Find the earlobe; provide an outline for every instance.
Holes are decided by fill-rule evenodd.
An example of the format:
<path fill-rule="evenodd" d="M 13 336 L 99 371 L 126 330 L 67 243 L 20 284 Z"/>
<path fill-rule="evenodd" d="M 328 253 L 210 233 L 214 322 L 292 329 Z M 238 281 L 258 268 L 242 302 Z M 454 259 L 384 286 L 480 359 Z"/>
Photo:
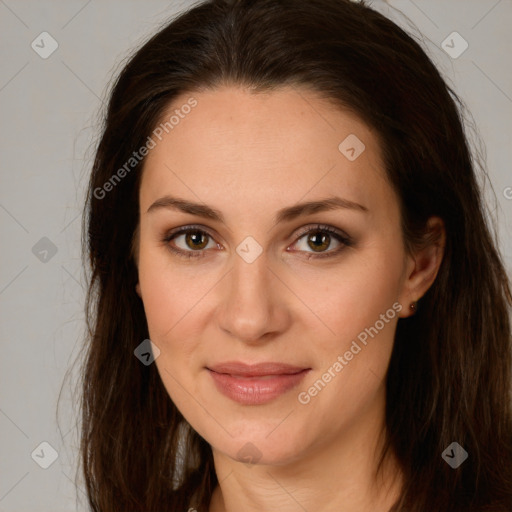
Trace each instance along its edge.
<path fill-rule="evenodd" d="M 140 285 L 138 282 L 135 287 L 136 292 L 139 296 L 140 297 L 142 298 L 141 292 Z"/>
<path fill-rule="evenodd" d="M 402 307 L 398 316 L 400 318 L 406 318 L 410 316 L 412 316 L 417 312 L 418 308 L 418 300 L 414 300 L 409 303 L 407 307 Z"/>

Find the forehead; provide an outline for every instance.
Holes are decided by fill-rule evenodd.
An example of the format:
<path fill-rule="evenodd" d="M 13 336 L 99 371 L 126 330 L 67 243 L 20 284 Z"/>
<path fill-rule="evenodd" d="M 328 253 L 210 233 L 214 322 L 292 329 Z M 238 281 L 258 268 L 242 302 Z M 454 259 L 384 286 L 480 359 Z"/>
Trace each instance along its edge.
<path fill-rule="evenodd" d="M 377 193 L 382 201 L 389 200 L 390 191 L 386 180 L 376 133 L 352 113 L 342 110 L 310 91 L 290 87 L 264 93 L 255 94 L 241 88 L 228 86 L 218 89 L 181 95 L 175 99 L 162 117 L 162 124 L 174 116 L 172 124 L 160 125 L 159 137 L 152 136 L 156 146 L 150 150 L 144 165 L 140 197 L 142 209 L 164 192 L 210 203 L 224 204 L 227 200 L 234 204 L 269 206 L 338 193 L 351 200 L 359 202 L 375 202 Z M 193 108 L 184 107 L 196 104 Z"/>

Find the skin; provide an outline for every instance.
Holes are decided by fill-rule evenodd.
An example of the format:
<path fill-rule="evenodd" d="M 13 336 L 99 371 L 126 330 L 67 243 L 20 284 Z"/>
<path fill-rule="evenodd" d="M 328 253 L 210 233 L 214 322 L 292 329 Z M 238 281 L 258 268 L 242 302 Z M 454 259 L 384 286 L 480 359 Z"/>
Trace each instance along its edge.
<path fill-rule="evenodd" d="M 143 301 L 151 340 L 162 350 L 155 363 L 170 397 L 194 429 L 211 444 L 219 483 L 210 505 L 210 512 L 259 511 L 387 511 L 398 496 L 402 477 L 392 456 L 387 459 L 382 474 L 375 473 L 384 424 L 385 380 L 398 318 L 412 315 L 408 305 L 422 297 L 435 280 L 445 246 L 442 220 L 432 217 L 429 226 L 442 230 L 439 242 L 407 255 L 401 235 L 398 198 L 386 179 L 376 132 L 352 114 L 336 108 L 307 89 L 288 88 L 257 95 L 233 85 L 176 98 L 170 111 L 194 97 L 199 104 L 150 151 L 144 167 L 139 196 L 141 210 L 136 252 L 139 275 L 137 290 Z M 249 362 L 278 361 L 312 369 L 299 386 L 264 405 L 240 405 L 218 392 L 206 366 L 230 360 Z M 298 394 L 308 390 L 349 348 L 359 333 L 371 326 L 397 302 L 402 308 L 307 405 L 298 402 Z M 272 222 L 277 210 L 301 202 L 327 198 L 334 194 L 367 207 L 367 212 L 345 209 L 318 212 L 279 224 Z M 147 209 L 165 194 L 209 205 L 223 213 L 225 223 L 166 208 Z M 314 253 L 314 232 L 298 237 L 299 229 L 318 223 L 329 225 L 351 236 L 354 245 L 345 246 L 332 237 L 319 252 L 340 253 L 324 259 L 306 259 Z M 168 243 L 161 240 L 170 229 L 199 223 L 206 232 L 202 258 L 186 260 L 170 252 L 168 244 L 192 253 L 196 246 L 182 234 Z M 248 235 L 254 238 L 264 252 L 250 264 L 238 255 L 236 248 Z M 350 162 L 337 147 L 351 133 L 365 144 L 365 150 Z M 257 447 L 261 457 L 256 464 L 246 464 L 238 453 L 248 441 Z"/>

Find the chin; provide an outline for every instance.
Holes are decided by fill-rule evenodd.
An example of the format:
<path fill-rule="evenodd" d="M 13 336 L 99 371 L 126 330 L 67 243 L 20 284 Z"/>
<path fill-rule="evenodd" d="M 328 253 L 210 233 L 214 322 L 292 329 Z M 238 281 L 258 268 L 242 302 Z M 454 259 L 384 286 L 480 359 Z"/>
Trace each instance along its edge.
<path fill-rule="evenodd" d="M 292 432 L 290 426 L 278 433 L 279 428 L 275 429 L 275 422 L 271 427 L 265 422 L 258 425 L 248 425 L 246 421 L 244 425 L 239 425 L 236 433 L 230 430 L 234 437 L 225 436 L 220 440 L 211 439 L 209 442 L 213 449 L 238 462 L 243 462 L 250 466 L 254 464 L 261 465 L 286 465 L 294 462 L 299 459 L 306 448 L 306 439 L 298 432 Z"/>

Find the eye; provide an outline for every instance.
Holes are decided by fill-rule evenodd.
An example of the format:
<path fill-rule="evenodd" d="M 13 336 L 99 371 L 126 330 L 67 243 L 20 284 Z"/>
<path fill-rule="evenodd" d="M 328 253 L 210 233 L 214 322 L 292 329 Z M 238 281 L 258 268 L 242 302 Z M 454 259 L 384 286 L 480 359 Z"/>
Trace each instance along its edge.
<path fill-rule="evenodd" d="M 173 253 L 184 258 L 195 258 L 205 256 L 205 250 L 207 247 L 207 239 L 213 237 L 199 226 L 186 226 L 170 232 L 166 234 L 162 241 L 166 244 L 169 250 Z M 181 248 L 176 241 L 180 239 L 182 236 Z M 171 242 L 172 241 L 179 246 L 175 247 Z"/>
<path fill-rule="evenodd" d="M 297 236 L 299 236 L 298 240 L 294 245 L 298 244 L 302 238 L 306 238 L 306 247 L 312 249 L 314 253 L 309 253 L 306 257 L 307 259 L 322 258 L 335 256 L 341 252 L 345 247 L 349 247 L 353 245 L 353 241 L 349 236 L 338 230 L 329 226 L 321 225 L 316 225 L 316 226 L 304 228 Z M 333 238 L 341 245 L 337 249 L 329 251 L 324 250 L 330 246 Z"/>
<path fill-rule="evenodd" d="M 170 251 L 180 257 L 188 259 L 193 258 L 198 258 L 206 256 L 206 249 L 214 247 L 222 248 L 220 245 L 213 242 L 213 237 L 200 226 L 185 226 L 171 231 L 165 235 L 162 241 Z M 307 247 L 313 249 L 313 253 L 308 254 L 307 259 L 315 258 L 330 257 L 337 255 L 345 248 L 353 245 L 353 241 L 349 236 L 338 230 L 329 226 L 321 225 L 316 225 L 302 229 L 297 236 L 300 238 L 291 246 L 296 245 L 307 236 Z M 324 250 L 331 245 L 333 237 L 340 244 L 339 248 L 329 251 Z M 208 238 L 212 240 L 212 245 L 208 248 Z M 299 252 L 309 252 L 306 250 L 299 250 Z"/>

